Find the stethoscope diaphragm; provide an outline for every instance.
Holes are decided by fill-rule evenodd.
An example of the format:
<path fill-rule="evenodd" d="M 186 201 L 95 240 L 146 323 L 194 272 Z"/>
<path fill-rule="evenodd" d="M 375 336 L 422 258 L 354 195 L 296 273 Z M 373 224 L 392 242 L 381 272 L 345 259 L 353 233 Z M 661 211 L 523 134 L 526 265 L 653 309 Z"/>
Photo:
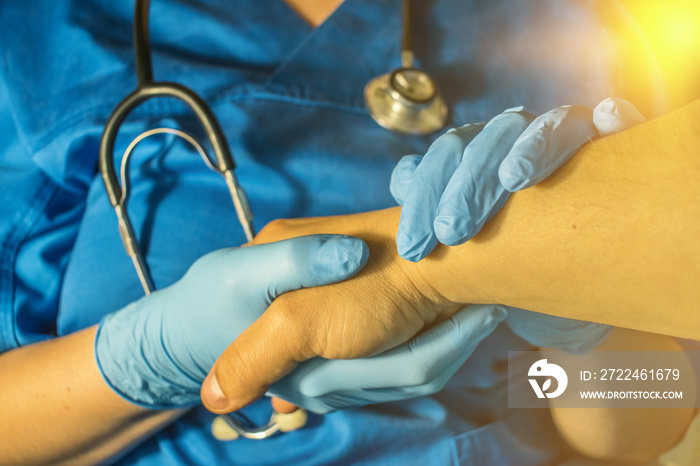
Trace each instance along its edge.
<path fill-rule="evenodd" d="M 366 85 L 364 93 L 366 106 L 372 118 L 382 126 L 390 130 L 410 134 L 429 134 L 443 127 L 447 118 L 447 107 L 434 80 L 427 72 L 411 67 L 403 67 L 373 79 Z"/>

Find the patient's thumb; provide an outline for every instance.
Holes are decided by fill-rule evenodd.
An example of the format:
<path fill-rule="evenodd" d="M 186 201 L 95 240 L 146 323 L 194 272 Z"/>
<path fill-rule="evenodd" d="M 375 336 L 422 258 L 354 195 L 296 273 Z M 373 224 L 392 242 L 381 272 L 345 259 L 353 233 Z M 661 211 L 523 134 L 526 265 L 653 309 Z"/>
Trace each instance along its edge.
<path fill-rule="evenodd" d="M 202 384 L 201 395 L 205 407 L 211 411 L 218 414 L 235 411 L 253 402 L 265 394 L 271 384 L 277 381 L 293 370 L 298 363 L 314 356 L 307 343 L 308 332 L 304 331 L 303 320 L 291 318 L 283 295 L 227 348 L 218 359 L 211 371 Z"/>

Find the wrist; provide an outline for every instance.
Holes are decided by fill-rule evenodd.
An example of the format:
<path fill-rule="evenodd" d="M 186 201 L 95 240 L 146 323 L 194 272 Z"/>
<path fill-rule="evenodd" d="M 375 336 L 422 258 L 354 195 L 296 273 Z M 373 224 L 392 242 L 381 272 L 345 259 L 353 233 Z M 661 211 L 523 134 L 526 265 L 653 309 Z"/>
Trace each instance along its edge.
<path fill-rule="evenodd" d="M 94 344 L 94 354 L 97 365 L 104 381 L 116 394 L 133 404 L 148 409 L 175 409 L 189 407 L 198 403 L 201 381 L 197 382 L 182 371 L 174 362 L 164 347 L 160 337 L 161 313 L 156 301 L 161 297 L 153 294 L 139 300 L 116 312 L 109 314 L 103 318 L 98 327 Z M 152 332 L 156 326 L 158 331 Z"/>
<path fill-rule="evenodd" d="M 414 269 L 410 274 L 419 277 L 413 280 L 421 284 L 427 294 L 434 296 L 436 300 L 461 305 L 486 303 L 493 302 L 485 298 L 485 294 L 474 274 L 474 264 L 468 260 L 463 260 L 457 248 L 464 248 L 464 245 L 455 247 L 439 244 L 427 257 L 417 263 L 406 262 Z"/>
<path fill-rule="evenodd" d="M 408 296 L 415 296 L 414 303 L 426 313 L 423 317 L 426 322 L 439 321 L 452 315 L 465 305 L 473 303 L 487 303 L 492 301 L 483 298 L 478 287 L 479 280 L 474 280 L 472 262 L 464 260 L 459 250 L 462 246 L 455 248 L 439 244 L 430 255 L 418 262 L 409 261 L 400 257 L 397 250 L 396 239 L 401 211 L 400 206 L 376 212 L 381 215 L 372 221 L 373 229 L 381 231 L 388 244 L 386 249 L 396 270 L 395 275 L 402 277 L 397 280 L 400 284 L 396 292 Z"/>

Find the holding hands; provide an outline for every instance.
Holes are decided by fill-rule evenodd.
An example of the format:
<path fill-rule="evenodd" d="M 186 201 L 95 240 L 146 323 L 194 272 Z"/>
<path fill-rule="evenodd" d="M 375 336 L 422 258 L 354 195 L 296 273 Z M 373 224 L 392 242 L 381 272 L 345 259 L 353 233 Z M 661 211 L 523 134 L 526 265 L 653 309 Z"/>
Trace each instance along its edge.
<path fill-rule="evenodd" d="M 561 107 L 536 118 L 520 108 L 508 110 L 487 124 L 468 125 L 450 132 L 435 142 L 424 157 L 408 156 L 401 160 L 392 174 L 391 192 L 403 208 L 397 243 L 400 251 L 416 249 L 401 242 L 417 233 L 432 240 L 432 233 L 443 244 L 461 243 L 476 235 L 485 222 L 497 212 L 512 191 L 526 188 L 544 179 L 561 165 L 587 140 L 621 131 L 645 120 L 630 103 L 619 99 L 606 99 L 593 111 L 585 107 Z M 601 342 L 611 330 L 608 326 L 536 313 L 515 308 L 490 305 L 471 305 L 461 310 L 451 318 L 396 348 L 370 358 L 354 360 L 328 360 L 316 359 L 304 363 L 283 379 L 272 386 L 269 392 L 318 413 L 361 405 L 426 395 L 439 391 L 479 344 L 508 313 L 507 323 L 515 333 L 533 345 L 575 352 L 587 351 Z M 437 215 L 432 226 L 427 212 L 438 199 Z M 446 185 L 439 199 L 433 189 L 436 185 Z M 427 254 L 428 249 L 417 249 L 419 256 Z M 509 149 L 508 142 L 518 137 Z M 530 124 L 521 132 L 525 123 Z"/>
<path fill-rule="evenodd" d="M 400 347 L 396 347 L 430 323 L 451 316 L 460 308 L 435 289 L 420 264 L 397 260 L 391 238 L 395 233 L 400 255 L 416 261 L 428 255 L 439 239 L 448 244 L 459 244 L 475 236 L 484 224 L 504 205 L 512 189 L 525 189 L 550 175 L 588 140 L 644 121 L 635 108 L 623 101 L 606 100 L 593 111 L 584 107 L 563 107 L 536 118 L 520 108 L 507 111 L 485 125 L 471 125 L 446 133 L 433 144 L 423 160 L 411 155 L 401 160 L 392 177 L 391 191 L 403 207 L 397 233 L 391 210 L 323 219 L 303 219 L 272 222 L 256 239 L 256 243 L 315 233 L 343 233 L 363 237 L 371 249 L 368 265 L 353 279 L 328 287 L 283 295 L 223 353 L 201 390 L 206 407 L 215 412 L 229 412 L 250 403 L 272 386 L 270 392 L 318 412 L 430 393 L 438 390 L 503 316 L 497 308 L 464 309 L 450 321 Z M 513 309 L 509 318 L 513 330 L 532 344 L 583 352 L 603 340 L 610 329 L 606 326 L 547 316 Z M 473 345 L 441 345 L 440 341 L 460 341 L 460 335 L 474 334 Z M 472 316 L 475 331 L 465 332 L 458 322 Z M 298 366 L 299 362 L 319 356 L 333 361 L 315 360 Z M 368 359 L 349 361 L 337 360 L 373 356 Z M 294 369 L 298 368 L 277 384 L 274 383 Z M 397 371 L 397 361 L 406 366 Z M 388 353 L 376 354 L 393 347 Z M 422 356 L 412 358 L 414 351 Z"/>
<path fill-rule="evenodd" d="M 95 344 L 95 354 L 100 372 L 113 390 L 131 402 L 148 408 L 165 409 L 188 407 L 198 403 L 201 384 L 217 358 L 236 337 L 261 316 L 274 299 L 286 292 L 308 286 L 318 286 L 349 278 L 359 270 L 367 260 L 367 247 L 360 239 L 344 236 L 317 235 L 248 248 L 224 249 L 207 254 L 195 262 L 185 276 L 172 286 L 155 292 L 104 318 L 100 324 Z"/>
<path fill-rule="evenodd" d="M 217 251 L 201 258 L 179 282 L 103 319 L 94 349 L 103 376 L 115 391 L 136 404 L 161 409 L 194 405 L 201 385 L 204 403 L 212 412 L 233 412 L 267 392 L 319 413 L 366 404 L 420 396 L 438 391 L 507 314 L 504 308 L 492 305 L 469 305 L 452 301 L 440 293 L 420 262 L 439 243 L 457 245 L 471 239 L 506 202 L 511 192 L 534 185 L 556 170 L 588 140 L 618 131 L 644 120 L 628 102 L 607 99 L 593 111 L 584 107 L 561 107 L 536 118 L 522 108 L 509 109 L 486 124 L 470 125 L 448 132 L 433 143 L 424 157 L 406 156 L 399 163 L 392 174 L 391 192 L 402 207 L 400 222 L 392 210 L 348 216 L 273 222 L 260 233 L 251 247 Z M 510 309 L 507 320 L 514 332 L 533 344 L 576 351 L 591 348 L 608 334 L 605 326 Z M 287 293 L 305 287 L 316 287 L 337 284 Z"/>

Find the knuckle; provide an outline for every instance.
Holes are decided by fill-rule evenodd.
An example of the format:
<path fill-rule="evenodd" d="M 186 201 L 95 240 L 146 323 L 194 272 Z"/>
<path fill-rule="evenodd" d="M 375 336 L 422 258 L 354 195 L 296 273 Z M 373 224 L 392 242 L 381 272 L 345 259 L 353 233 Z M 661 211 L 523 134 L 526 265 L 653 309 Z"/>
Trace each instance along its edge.
<path fill-rule="evenodd" d="M 303 304 L 303 300 L 297 297 L 296 293 L 287 293 L 276 298 L 271 308 L 268 312 L 273 311 L 271 314 L 273 325 L 278 328 L 277 335 L 284 335 L 285 341 L 279 343 L 286 345 L 286 352 L 298 361 L 304 360 L 316 356 L 318 352 L 313 350 L 312 340 L 314 323 Z"/>
<path fill-rule="evenodd" d="M 295 325 L 295 314 L 297 314 L 294 309 L 296 300 L 292 294 L 286 293 L 276 298 L 274 302 L 274 314 L 275 322 L 280 325 L 291 330 Z"/>
<path fill-rule="evenodd" d="M 197 275 L 204 273 L 214 276 L 220 276 L 220 274 L 215 271 L 219 271 L 225 266 L 227 257 L 229 256 L 231 249 L 227 249 L 223 250 L 219 250 L 207 253 L 196 260 L 190 267 L 187 272 L 187 275 Z"/>
<path fill-rule="evenodd" d="M 409 174 L 413 172 L 422 159 L 422 155 L 413 154 L 409 154 L 411 155 L 406 155 L 401 158 L 397 164 L 395 168 L 396 169 L 400 170 L 405 173 Z"/>
<path fill-rule="evenodd" d="M 210 252 L 198 258 L 190 267 L 190 271 L 197 271 L 201 269 L 205 269 L 205 270 L 214 264 L 218 263 L 217 251 L 213 251 L 215 252 Z"/>
<path fill-rule="evenodd" d="M 286 219 L 276 219 L 266 224 L 257 234 L 254 241 L 255 244 L 266 243 L 276 241 L 285 237 L 285 234 L 289 229 L 292 224 L 292 220 Z"/>
<path fill-rule="evenodd" d="M 314 228 L 319 220 L 315 218 L 299 218 L 295 219 L 277 219 L 270 222 L 260 230 L 251 244 L 256 244 L 267 243 L 306 235 L 314 232 Z"/>

